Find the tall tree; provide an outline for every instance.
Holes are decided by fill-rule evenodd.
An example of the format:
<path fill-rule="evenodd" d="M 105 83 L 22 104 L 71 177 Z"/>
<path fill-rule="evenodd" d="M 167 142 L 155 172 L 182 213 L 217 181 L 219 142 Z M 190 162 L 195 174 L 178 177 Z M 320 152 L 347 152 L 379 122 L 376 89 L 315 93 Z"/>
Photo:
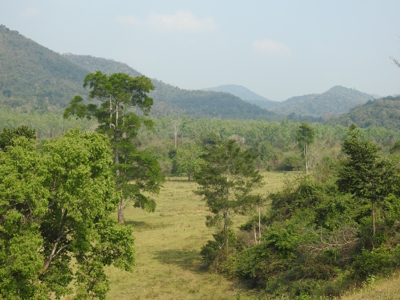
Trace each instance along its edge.
<path fill-rule="evenodd" d="M 339 189 L 344 192 L 349 192 L 360 199 L 366 199 L 370 201 L 372 214 L 372 232 L 374 236 L 376 232 L 376 227 L 375 204 L 381 201 L 395 189 L 396 183 L 395 168 L 389 161 L 380 157 L 378 153 L 379 147 L 368 140 L 361 138 L 361 133 L 355 125 L 351 125 L 348 132 L 348 136 L 343 143 L 342 147 L 342 151 L 347 155 L 347 159 L 342 162 L 339 172 L 339 178 L 337 182 Z"/>
<path fill-rule="evenodd" d="M 74 289 L 76 299 L 100 298 L 104 299 L 109 286 L 103 267 L 111 264 L 128 271 L 132 269 L 134 258 L 132 230 L 118 224 L 113 215 L 120 201 L 120 194 L 115 189 L 115 177 L 111 171 L 110 145 L 107 138 L 97 133 L 82 133 L 78 129 L 66 133 L 63 137 L 46 142 L 41 151 L 35 150 L 33 142 L 23 137 L 13 139 L 13 145 L 6 146 L 6 151 L 0 151 L 0 299 L 54 299 L 72 293 Z"/>
<path fill-rule="evenodd" d="M 90 89 L 89 98 L 93 99 L 97 99 L 101 101 L 100 107 L 96 104 L 82 104 L 83 100 L 81 96 L 76 96 L 70 101 L 70 106 L 65 109 L 64 114 L 64 118 L 69 118 L 73 116 L 80 118 L 96 118 L 99 124 L 97 131 L 105 134 L 110 138 L 111 144 L 114 154 L 114 167 L 117 179 L 117 186 L 123 189 L 124 195 L 118 207 L 118 221 L 123 224 L 123 219 L 124 201 L 127 196 L 133 197 L 137 204 L 140 202 L 139 206 L 149 208 L 154 211 L 155 203 L 151 199 L 147 197 L 142 193 L 129 193 L 134 190 L 139 191 L 138 186 L 134 189 L 128 189 L 126 183 L 132 180 L 134 185 L 139 176 L 143 182 L 142 174 L 133 173 L 127 171 L 128 166 L 137 164 L 136 158 L 141 158 L 137 155 L 127 155 L 127 149 L 132 150 L 137 150 L 129 145 L 133 138 L 137 136 L 138 131 L 143 124 L 148 128 L 152 128 L 152 122 L 132 112 L 136 107 L 140 109 L 143 115 L 147 116 L 150 111 L 153 101 L 147 94 L 155 88 L 148 77 L 142 76 L 133 78 L 127 74 L 120 73 L 116 73 L 109 76 L 99 71 L 95 73 L 90 73 L 85 77 L 83 87 Z M 157 191 L 160 181 L 154 179 L 162 177 L 157 176 L 147 179 L 148 184 L 153 183 L 154 187 L 147 185 L 150 191 Z M 154 175 L 155 168 L 152 168 L 152 172 L 145 174 Z M 155 162 L 150 162 L 154 166 Z M 121 165 L 121 161 L 125 162 Z"/>
<path fill-rule="evenodd" d="M 309 145 L 311 145 L 314 141 L 315 135 L 315 131 L 313 127 L 309 126 L 307 122 L 302 122 L 299 126 L 295 138 L 299 145 L 299 147 L 303 149 L 303 154 L 305 158 L 305 164 L 306 174 L 308 174 L 308 161 L 307 156 Z"/>
<path fill-rule="evenodd" d="M 256 169 L 254 162 L 256 155 L 248 151 L 242 151 L 234 140 L 219 141 L 214 145 L 206 146 L 201 157 L 204 161 L 196 177 L 196 181 L 199 185 L 199 189 L 193 192 L 202 196 L 210 210 L 215 216 L 207 216 L 207 226 L 217 225 L 221 220 L 223 224 L 223 233 L 225 240 L 226 251 L 229 251 L 228 239 L 229 235 L 229 229 L 232 222 L 231 217 L 232 211 L 248 203 L 247 198 L 250 197 L 250 193 L 255 186 L 261 184 L 262 177 Z"/>

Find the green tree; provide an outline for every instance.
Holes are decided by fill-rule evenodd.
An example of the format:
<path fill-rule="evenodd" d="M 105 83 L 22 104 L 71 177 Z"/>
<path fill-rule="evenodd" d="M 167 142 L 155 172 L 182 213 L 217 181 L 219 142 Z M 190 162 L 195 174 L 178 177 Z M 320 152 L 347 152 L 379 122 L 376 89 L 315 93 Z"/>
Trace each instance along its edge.
<path fill-rule="evenodd" d="M 115 178 L 111 170 L 110 146 L 107 137 L 96 133 L 82 133 L 78 129 L 66 133 L 63 137 L 47 141 L 40 151 L 35 150 L 33 142 L 22 136 L 13 140 L 13 145 L 6 147 L 6 151 L 0 151 L 0 298 L 9 299 L 54 299 L 75 292 L 75 299 L 99 298 L 104 299 L 109 286 L 104 270 L 104 266 L 113 265 L 130 272 L 134 261 L 132 229 L 118 224 L 113 215 L 120 201 L 120 194 L 115 189 Z"/>
<path fill-rule="evenodd" d="M 176 150 L 176 154 L 174 158 L 178 173 L 184 172 L 188 177 L 188 181 L 191 181 L 191 175 L 192 175 L 199 171 L 201 162 L 201 158 L 200 157 L 201 153 L 201 149 L 198 145 L 190 143 L 186 143 Z"/>
<path fill-rule="evenodd" d="M 99 71 L 95 73 L 90 73 L 85 77 L 83 86 L 90 89 L 89 98 L 93 99 L 97 99 L 101 101 L 100 107 L 96 104 L 82 104 L 83 99 L 79 96 L 75 96 L 70 102 L 70 106 L 65 109 L 64 114 L 64 118 L 69 118 L 72 116 L 79 118 L 96 118 L 99 124 L 97 131 L 105 134 L 110 138 L 111 144 L 114 154 L 114 167 L 117 179 L 117 186 L 124 191 L 118 210 L 118 221 L 123 224 L 123 219 L 124 201 L 128 196 L 134 199 L 136 205 L 147 208 L 153 212 L 156 203 L 142 193 L 137 193 L 140 190 L 139 185 L 131 189 L 127 188 L 127 182 L 131 181 L 134 185 L 140 176 L 142 183 L 144 179 L 142 175 L 127 171 L 129 167 L 138 163 L 134 158 L 140 159 L 141 155 L 128 155 L 126 151 L 137 150 L 129 145 L 136 136 L 142 125 L 151 128 L 153 124 L 152 121 L 139 116 L 132 112 L 137 106 L 140 109 L 143 115 L 147 116 L 154 101 L 147 95 L 154 87 L 150 80 L 144 76 L 132 77 L 127 74 L 120 73 L 116 73 L 109 76 Z M 156 180 L 161 176 L 153 176 L 156 169 L 151 167 L 152 172 L 146 172 L 152 177 L 146 179 L 149 190 L 154 191 L 158 191 L 160 181 Z M 149 187 L 152 182 L 155 186 Z M 150 162 L 154 166 L 155 162 Z M 129 191 L 137 191 L 132 193 Z"/>
<path fill-rule="evenodd" d="M 14 129 L 12 129 L 4 128 L 2 133 L 0 133 L 0 149 L 5 150 L 7 146 L 12 146 L 14 142 L 15 139 L 22 136 L 29 140 L 35 140 L 36 138 L 36 132 L 34 129 L 30 129 L 29 127 L 23 125 L 19 127 Z"/>
<path fill-rule="evenodd" d="M 223 221 L 223 235 L 225 239 L 225 247 L 228 254 L 229 248 L 228 242 L 229 232 L 229 228 L 232 223 L 231 218 L 231 212 L 240 208 L 248 203 L 248 198 L 253 188 L 261 183 L 262 177 L 255 168 L 254 161 L 257 155 L 248 151 L 242 151 L 233 139 L 225 141 L 219 141 L 214 145 L 206 146 L 201 157 L 204 161 L 199 172 L 196 176 L 196 181 L 199 185 L 199 189 L 194 192 L 202 196 L 210 210 L 215 216 L 207 216 L 207 226 L 216 225 Z"/>
<path fill-rule="evenodd" d="M 372 213 L 372 231 L 374 236 L 376 232 L 375 221 L 375 204 L 383 200 L 395 189 L 396 183 L 395 168 L 387 159 L 383 159 L 378 155 L 379 147 L 368 140 L 361 138 L 361 133 L 355 125 L 351 125 L 348 132 L 348 136 L 343 143 L 342 147 L 342 151 L 347 155 L 347 159 L 342 162 L 339 172 L 339 178 L 337 182 L 339 190 L 345 192 L 349 192 L 359 199 L 366 199 L 370 201 Z"/>
<path fill-rule="evenodd" d="M 315 135 L 315 131 L 313 127 L 309 126 L 307 122 L 302 122 L 299 126 L 295 138 L 299 145 L 299 147 L 303 149 L 303 154 L 305 158 L 305 162 L 306 174 L 308 174 L 308 160 L 307 158 L 308 148 L 314 141 Z"/>

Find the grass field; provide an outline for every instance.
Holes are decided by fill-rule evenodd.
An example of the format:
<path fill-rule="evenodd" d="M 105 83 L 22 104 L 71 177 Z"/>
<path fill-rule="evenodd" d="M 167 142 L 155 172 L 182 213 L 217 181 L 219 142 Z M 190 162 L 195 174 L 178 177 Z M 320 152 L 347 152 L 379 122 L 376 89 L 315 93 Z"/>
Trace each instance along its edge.
<path fill-rule="evenodd" d="M 154 213 L 148 213 L 128 205 L 125 212 L 125 224 L 134 227 L 136 258 L 136 265 L 133 273 L 124 272 L 114 268 L 108 268 L 107 272 L 110 277 L 111 285 L 111 290 L 108 295 L 108 299 L 236 299 L 239 293 L 241 299 L 254 299 L 256 292 L 229 280 L 218 274 L 211 274 L 204 269 L 199 252 L 201 248 L 211 238 L 216 228 L 206 228 L 205 219 L 208 213 L 205 204 L 200 197 L 193 194 L 196 187 L 195 182 L 187 182 L 185 178 L 173 178 L 173 180 L 166 181 L 159 195 L 156 196 L 157 208 Z M 265 185 L 256 191 L 264 194 L 275 191 L 283 185 L 284 173 L 263 173 Z M 234 225 L 238 226 L 246 221 L 246 217 L 237 215 Z"/>

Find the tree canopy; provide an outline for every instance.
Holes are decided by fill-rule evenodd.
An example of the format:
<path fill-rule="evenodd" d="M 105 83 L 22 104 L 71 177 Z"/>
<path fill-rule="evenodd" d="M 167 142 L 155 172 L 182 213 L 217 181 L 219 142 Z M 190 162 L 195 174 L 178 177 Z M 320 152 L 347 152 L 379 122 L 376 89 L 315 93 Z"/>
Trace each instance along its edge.
<path fill-rule="evenodd" d="M 24 137 L 14 138 L 12 145 L 6 146 L 6 151 L 0 151 L 0 295 L 5 298 L 20 299 L 37 298 L 44 299 L 59 298 L 72 292 L 70 283 L 74 285 L 75 299 L 93 297 L 104 299 L 109 288 L 104 266 L 112 264 L 122 269 L 130 271 L 134 262 L 134 257 L 132 230 L 128 227 L 121 227 L 112 215 L 118 206 L 121 196 L 115 189 L 115 178 L 111 171 L 110 146 L 107 138 L 96 133 L 82 133 L 78 129 L 66 133 L 63 137 L 47 141 L 40 151 L 36 150 L 33 142 Z"/>

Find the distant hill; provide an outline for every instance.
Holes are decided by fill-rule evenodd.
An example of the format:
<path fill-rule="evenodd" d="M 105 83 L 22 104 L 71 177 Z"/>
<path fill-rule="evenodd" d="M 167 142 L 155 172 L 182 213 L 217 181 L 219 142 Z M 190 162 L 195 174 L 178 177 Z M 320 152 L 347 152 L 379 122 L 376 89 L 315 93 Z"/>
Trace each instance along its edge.
<path fill-rule="evenodd" d="M 396 96 L 392 96 L 369 101 L 364 105 L 355 107 L 347 113 L 335 119 L 330 120 L 329 123 L 334 123 L 346 126 L 353 124 L 357 125 L 359 127 L 364 128 L 372 126 L 379 127 L 383 127 L 397 131 L 400 130 L 400 95 Z"/>
<path fill-rule="evenodd" d="M 100 69 L 103 73 L 110 74 L 119 72 L 128 74 L 134 77 L 143 75 L 142 74 L 130 67 L 125 63 L 117 62 L 111 59 L 100 58 L 87 55 L 76 55 L 70 53 L 62 54 L 62 56 L 74 64 L 81 67 L 90 72 L 94 72 Z"/>
<path fill-rule="evenodd" d="M 10 30 L 3 25 L 0 25 L 0 105 L 4 105 L 21 108 L 23 110 L 39 109 L 46 110 L 49 105 L 55 107 L 61 107 L 65 106 L 74 94 L 84 94 L 85 92 L 82 86 L 82 81 L 88 71 L 72 63 L 57 53 L 44 47 L 14 31 Z"/>
<path fill-rule="evenodd" d="M 224 119 L 263 119 L 271 121 L 277 121 L 282 119 L 282 117 L 244 101 L 238 97 L 227 93 L 199 90 L 187 90 L 178 88 L 155 79 L 151 79 L 156 89 L 149 94 L 153 98 L 154 104 L 151 113 L 154 115 L 162 115 L 185 114 L 192 117 L 214 117 Z M 65 58 L 74 63 L 85 68 L 90 72 L 97 70 L 110 74 L 116 72 L 122 72 L 127 73 L 133 76 L 139 76 L 142 74 L 126 65 L 126 64 L 102 58 L 69 54 L 62 54 Z"/>
<path fill-rule="evenodd" d="M 370 100 L 374 99 L 374 97 L 368 94 L 352 89 L 347 88 L 340 86 L 336 86 L 321 94 L 312 94 L 290 98 L 284 101 L 278 106 L 271 109 L 274 112 L 278 114 L 287 115 L 294 113 L 301 115 L 306 115 L 318 117 L 319 116 L 337 115 L 345 113 L 356 106 L 365 103 Z"/>
<path fill-rule="evenodd" d="M 203 89 L 203 90 L 229 93 L 238 97 L 248 102 L 256 105 L 262 108 L 269 109 L 279 106 L 280 102 L 270 100 L 255 93 L 247 88 L 243 86 L 231 84 L 229 85 L 221 85 L 217 87 L 207 88 Z"/>

